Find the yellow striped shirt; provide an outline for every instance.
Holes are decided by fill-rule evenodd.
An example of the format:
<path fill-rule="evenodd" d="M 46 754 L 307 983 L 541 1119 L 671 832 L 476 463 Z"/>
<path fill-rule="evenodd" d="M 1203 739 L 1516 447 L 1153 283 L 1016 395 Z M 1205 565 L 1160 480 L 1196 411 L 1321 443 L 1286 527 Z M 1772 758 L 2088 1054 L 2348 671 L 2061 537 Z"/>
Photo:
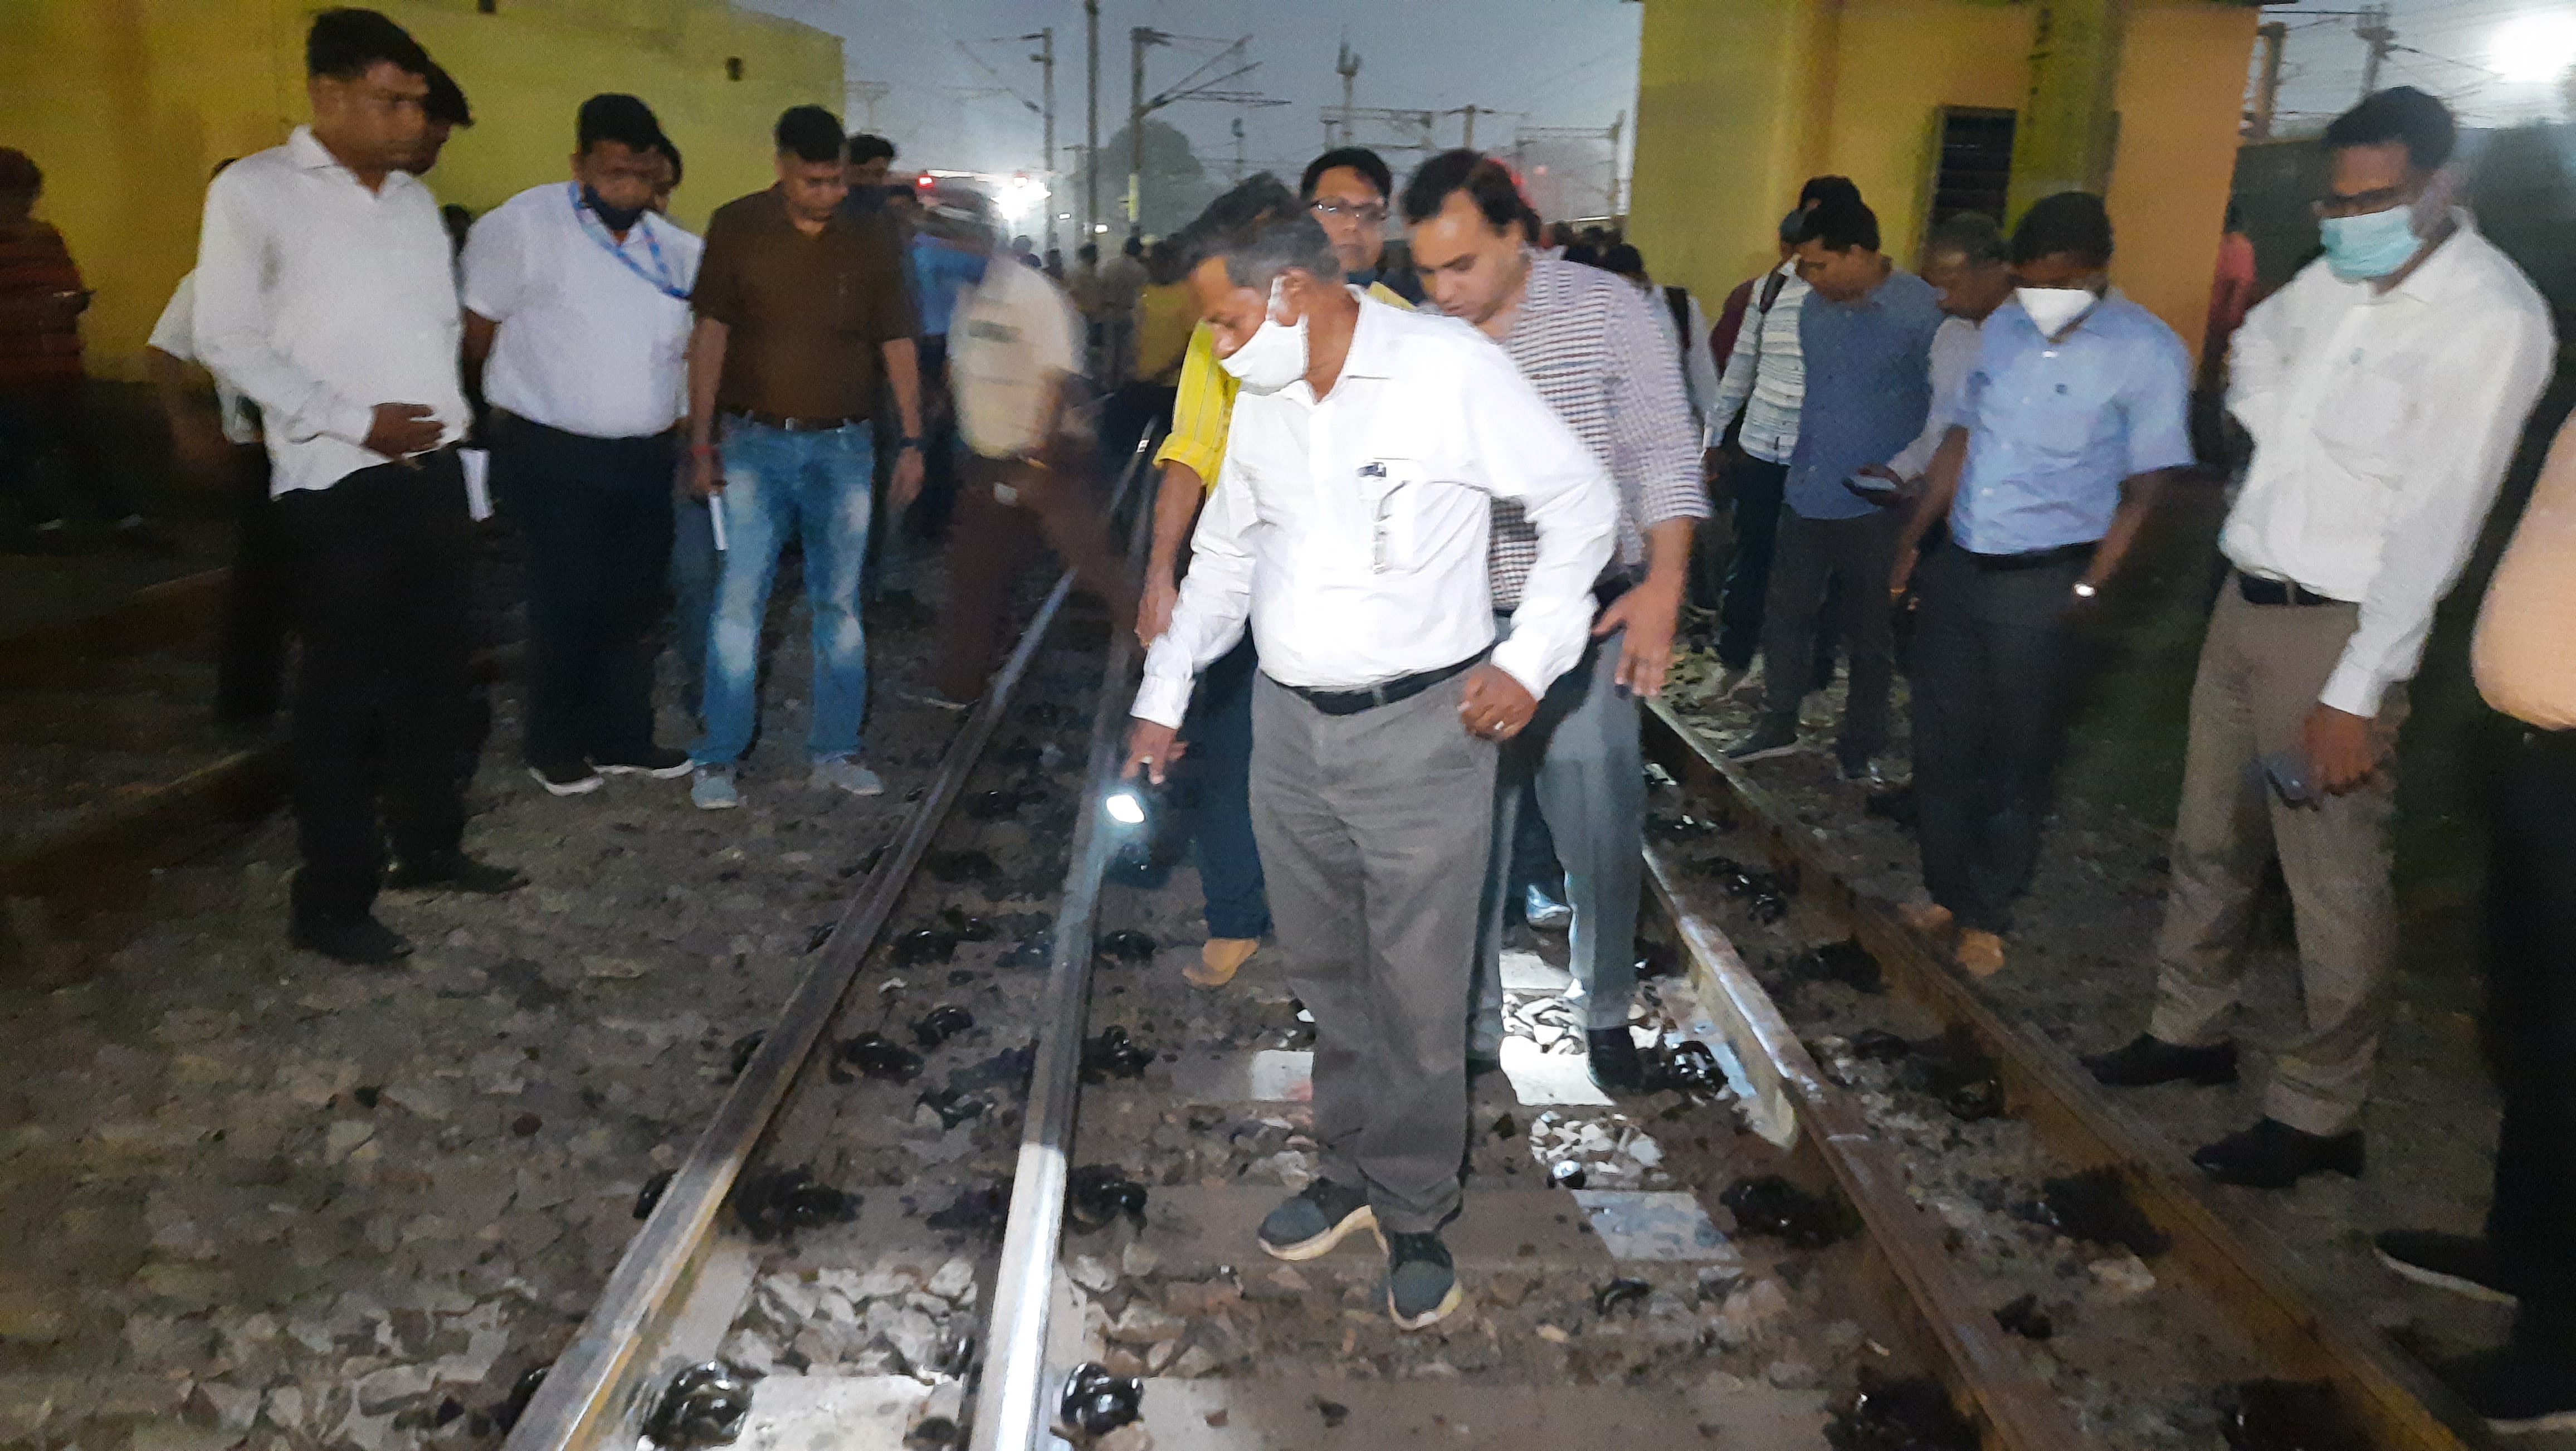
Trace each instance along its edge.
<path fill-rule="evenodd" d="M 1193 329 L 1180 370 L 1171 432 L 1156 456 L 1156 464 L 1181 463 L 1198 474 L 1204 490 L 1213 492 L 1225 451 L 1233 403 L 1240 383 L 1220 366 L 1215 354 L 1211 327 L 1202 320 Z M 1376 300 L 1410 310 L 1412 305 L 1382 283 L 1371 283 L 1367 294 Z"/>

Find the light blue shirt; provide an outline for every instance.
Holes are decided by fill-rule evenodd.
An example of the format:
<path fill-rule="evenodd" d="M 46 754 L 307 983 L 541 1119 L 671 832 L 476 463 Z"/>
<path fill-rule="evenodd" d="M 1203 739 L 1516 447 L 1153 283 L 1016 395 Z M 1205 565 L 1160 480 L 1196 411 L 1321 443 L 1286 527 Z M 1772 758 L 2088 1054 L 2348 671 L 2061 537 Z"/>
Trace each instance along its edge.
<path fill-rule="evenodd" d="M 987 259 L 927 235 L 914 238 L 911 244 L 911 270 L 922 335 L 928 337 L 946 337 L 961 291 L 980 283 Z"/>
<path fill-rule="evenodd" d="M 1785 501 L 1800 517 L 1819 520 L 1857 518 L 1880 510 L 1843 484 L 1865 465 L 1890 463 L 1920 435 L 1932 401 L 1929 362 L 1931 344 L 1943 321 L 1932 286 L 1912 274 L 1893 269 L 1869 294 L 1841 303 L 1813 293 L 1802 306 L 1799 322 L 1804 373 L 1804 392 L 1798 433 L 1785 485 Z"/>
<path fill-rule="evenodd" d="M 1954 541 L 1974 554 L 2009 555 L 2098 541 L 2109 529 L 2125 478 L 2194 462 L 2187 423 L 2191 363 L 2175 332 L 2144 308 L 2114 290 L 2057 341 L 2046 340 L 2018 302 L 2008 302 L 1986 319 L 1979 356 L 1949 422 L 1969 429 L 1968 454 L 1949 520 Z"/>

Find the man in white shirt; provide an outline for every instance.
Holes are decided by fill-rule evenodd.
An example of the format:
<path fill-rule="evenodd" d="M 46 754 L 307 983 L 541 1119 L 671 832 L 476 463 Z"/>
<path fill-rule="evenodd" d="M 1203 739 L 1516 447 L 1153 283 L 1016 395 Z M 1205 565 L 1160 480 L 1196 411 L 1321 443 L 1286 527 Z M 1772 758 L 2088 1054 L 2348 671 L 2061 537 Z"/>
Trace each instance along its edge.
<path fill-rule="evenodd" d="M 1352 1230 L 1375 1227 L 1389 1243 L 1388 1312 L 1405 1329 L 1437 1322 L 1462 1298 L 1438 1227 L 1458 1209 L 1468 1107 L 1466 1045 L 1471 960 L 1500 742 L 1525 727 L 1550 684 L 1584 654 L 1594 581 L 1611 558 L 1619 506 L 1607 473 L 1501 351 L 1460 322 L 1394 309 L 1351 290 L 1326 233 L 1312 216 L 1225 223 L 1246 211 L 1222 197 L 1186 236 L 1192 281 L 1223 367 L 1241 382 L 1219 481 L 1194 534 L 1192 564 L 1168 628 L 1152 645 L 1134 707 L 1127 766 L 1163 778 L 1197 671 L 1229 652 L 1250 619 L 1259 647 L 1250 786 L 1254 826 L 1291 985 L 1315 1018 L 1314 1113 L 1322 1176 L 1263 1221 L 1261 1247 L 1291 1261 L 1322 1255 Z M 1494 500 L 1518 502 L 1539 538 L 1509 639 L 1496 646 L 1486 550 Z"/>
<path fill-rule="evenodd" d="M 294 799 L 303 864 L 293 885 L 292 941 L 353 964 L 394 961 L 411 948 L 371 914 L 379 886 L 499 893 L 526 884 L 522 875 L 466 857 L 459 753 L 470 738 L 467 594 L 471 541 L 464 477 L 454 446 L 468 423 L 457 358 L 460 324 L 447 237 L 428 188 L 398 168 L 418 150 L 429 60 L 403 29 L 370 10 L 324 11 L 307 36 L 308 89 L 315 118 L 281 145 L 242 160 L 214 180 L 207 194 L 196 277 L 195 337 L 210 370 L 259 406 L 273 466 L 272 491 L 301 585 L 297 626 L 304 645 L 294 704 Z M 382 878 L 387 837 L 397 858 L 391 879 Z"/>
<path fill-rule="evenodd" d="M 652 110 L 632 95 L 602 94 L 582 103 L 570 179 L 521 192 L 476 222 L 464 253 L 465 350 L 469 360 L 483 360 L 495 496 L 523 535 L 530 599 L 524 760 L 531 776 L 553 796 L 594 792 L 607 772 L 675 779 L 690 773 L 687 755 L 653 742 L 653 638 L 672 547 L 675 425 L 683 414 L 690 294 L 700 250 L 699 239 L 650 210 L 660 129 Z M 704 631 L 703 618 L 679 626 Z"/>
<path fill-rule="evenodd" d="M 1109 603 L 1115 629 L 1132 627 L 1135 591 L 1111 551 L 1107 520 L 1089 486 L 1087 459 L 1062 428 L 1067 385 L 1080 372 L 1079 319 L 1060 287 L 1040 269 L 1009 265 L 1010 255 L 996 252 L 993 214 L 988 199 L 964 184 L 946 183 L 926 199 L 929 227 L 985 261 L 981 280 L 959 295 L 945 360 L 963 455 L 959 462 L 960 490 L 950 536 L 950 593 L 930 702 L 962 710 L 981 694 L 1002 647 L 1002 611 L 1042 535 L 1082 582 Z"/>
<path fill-rule="evenodd" d="M 2277 1056 L 2262 1121 L 2193 1155 L 2199 1166 L 2224 1182 L 2280 1189 L 2316 1171 L 2363 1172 L 2361 1116 L 2375 1060 L 2396 943 L 2389 836 L 2396 787 L 2389 755 L 2435 608 L 2457 579 L 2556 356 L 2549 309 L 2524 275 L 2451 204 L 2454 122 L 2438 100 L 2402 86 L 2374 94 L 2329 126 L 2330 187 L 2318 203 L 2325 254 L 2252 312 L 2234 339 L 2229 407 L 2252 435 L 2256 453 L 2219 541 L 2234 569 L 2218 599 L 2199 666 L 2160 954 L 2159 1000 L 2146 1034 L 2087 1065 L 2110 1086 L 2233 1082 L 2242 935 L 2268 859 L 2278 858 L 2295 906 L 2306 1024 Z"/>

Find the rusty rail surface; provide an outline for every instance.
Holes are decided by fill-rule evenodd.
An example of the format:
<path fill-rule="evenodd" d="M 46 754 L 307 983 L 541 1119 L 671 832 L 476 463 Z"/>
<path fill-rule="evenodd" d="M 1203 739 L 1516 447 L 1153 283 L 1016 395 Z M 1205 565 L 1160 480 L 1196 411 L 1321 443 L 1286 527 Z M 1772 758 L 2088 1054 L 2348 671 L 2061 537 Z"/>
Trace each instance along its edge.
<path fill-rule="evenodd" d="M 2224 1221 L 2196 1187 L 2203 1178 L 2175 1146 L 2117 1115 L 2066 1050 L 2009 1022 L 1968 979 L 1880 905 L 1856 894 L 1792 811 L 1746 776 L 1663 702 L 1654 700 L 1643 714 L 1646 755 L 1693 793 L 1724 800 L 1763 833 L 1774 864 L 1795 866 L 1798 895 L 1843 924 L 1880 965 L 1892 990 L 1934 1016 L 1947 1029 L 1964 1030 L 1997 1061 L 2010 1113 L 2028 1123 L 2045 1146 L 2076 1169 L 2111 1168 L 2144 1214 L 2173 1241 L 2169 1260 L 2228 1311 L 2287 1379 L 2326 1381 L 2375 1451 L 2465 1451 L 2473 1418 L 2429 1374 L 2394 1350 L 2357 1315 L 2315 1302 L 2299 1283 L 2300 1254 L 2267 1228 Z"/>

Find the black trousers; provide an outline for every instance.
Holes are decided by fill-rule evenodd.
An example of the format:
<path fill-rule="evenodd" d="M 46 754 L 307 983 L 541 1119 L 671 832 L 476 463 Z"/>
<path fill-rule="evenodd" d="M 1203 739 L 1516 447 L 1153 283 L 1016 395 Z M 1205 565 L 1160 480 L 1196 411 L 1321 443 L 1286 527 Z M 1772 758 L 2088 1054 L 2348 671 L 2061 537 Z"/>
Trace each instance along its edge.
<path fill-rule="evenodd" d="M 218 647 L 216 713 L 221 720 L 241 722 L 265 720 L 282 704 L 287 645 L 295 610 L 295 581 L 291 558 L 270 493 L 271 463 L 264 445 L 237 445 L 233 452 L 236 536 L 234 557 Z"/>
<path fill-rule="evenodd" d="M 1763 628 L 1767 715 L 1793 719 L 1804 694 L 1830 679 L 1830 667 L 1819 665 L 1819 640 L 1839 636 L 1847 647 L 1850 679 L 1837 754 L 1847 764 L 1858 764 L 1884 750 L 1888 739 L 1888 705 L 1893 672 L 1893 636 L 1886 591 L 1902 521 L 1883 509 L 1849 519 L 1809 519 L 1784 506 L 1780 511 Z"/>
<path fill-rule="evenodd" d="M 1776 538 L 1785 495 L 1787 467 L 1747 456 L 1733 462 L 1729 471 L 1734 552 L 1727 569 L 1720 605 L 1720 630 L 1715 652 L 1724 667 L 1740 670 L 1750 666 L 1760 648 Z"/>
<path fill-rule="evenodd" d="M 637 760 L 653 746 L 652 674 L 674 534 L 672 498 L 677 453 L 671 435 L 598 439 L 510 416 L 493 427 L 493 494 L 521 536 L 529 605 L 528 669 L 523 754 L 529 764 Z"/>
<path fill-rule="evenodd" d="M 2525 1276 L 2515 1338 L 2576 1356 L 2576 730 L 2542 731 L 2507 717 L 2496 717 L 2485 763 L 2492 835 L 2487 884 L 2487 1006 L 2482 1034 L 2504 1103 L 2487 1233 Z"/>
<path fill-rule="evenodd" d="M 273 505 L 296 571 L 302 655 L 293 708 L 293 794 L 303 866 L 294 884 L 293 911 L 307 921 L 367 911 L 377 891 L 388 834 L 399 857 L 414 861 L 460 846 L 464 817 L 458 754 L 464 739 L 471 629 L 467 610 L 471 536 L 461 469 L 453 449 L 407 464 L 391 463 L 350 474 L 325 490 L 290 490 Z"/>
<path fill-rule="evenodd" d="M 1911 646 L 1913 778 L 1923 877 L 1930 896 L 1968 928 L 2000 933 L 2009 929 L 2011 904 L 2031 882 L 2062 730 L 2071 666 L 2070 593 L 2090 562 L 2078 557 L 2013 571 L 1989 571 L 1956 545 L 1945 545 L 1923 559 L 1915 577 L 1919 602 Z"/>

